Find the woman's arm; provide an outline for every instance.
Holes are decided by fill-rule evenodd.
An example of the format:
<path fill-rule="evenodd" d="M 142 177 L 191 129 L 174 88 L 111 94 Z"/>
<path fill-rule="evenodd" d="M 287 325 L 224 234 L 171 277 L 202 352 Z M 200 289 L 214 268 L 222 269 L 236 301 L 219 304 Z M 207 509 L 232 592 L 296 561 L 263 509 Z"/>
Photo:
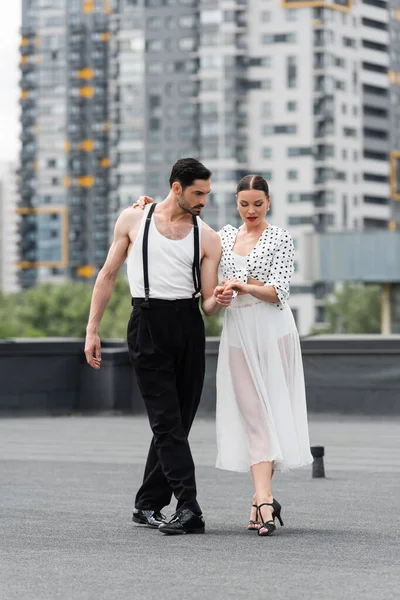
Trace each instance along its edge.
<path fill-rule="evenodd" d="M 250 294 L 256 298 L 266 302 L 275 303 L 279 303 L 279 299 L 275 287 L 263 284 L 263 283 L 256 280 L 248 280 L 250 281 L 254 281 L 257 283 L 244 283 L 234 278 L 225 285 L 225 290 L 234 290 L 239 292 L 243 294 Z"/>

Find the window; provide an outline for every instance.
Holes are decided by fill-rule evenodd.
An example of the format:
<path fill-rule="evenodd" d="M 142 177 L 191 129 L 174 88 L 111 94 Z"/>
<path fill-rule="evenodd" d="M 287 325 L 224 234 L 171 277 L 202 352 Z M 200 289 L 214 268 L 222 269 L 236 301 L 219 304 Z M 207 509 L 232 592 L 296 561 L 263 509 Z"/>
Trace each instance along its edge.
<path fill-rule="evenodd" d="M 385 74 L 386 76 L 387 71 L 387 67 L 373 63 L 363 61 L 362 64 L 362 68 L 365 70 L 372 72 Z"/>
<path fill-rule="evenodd" d="M 222 21 L 222 11 L 220 10 L 204 10 L 200 12 L 201 16 L 201 24 L 220 24 Z"/>
<path fill-rule="evenodd" d="M 207 79 L 203 79 L 201 82 L 201 90 L 204 91 L 217 91 L 218 89 L 218 79 L 213 79 L 209 78 Z"/>
<path fill-rule="evenodd" d="M 269 11 L 263 11 L 261 14 L 261 21 L 265 23 L 266 22 L 270 22 L 271 20 L 271 12 Z"/>
<path fill-rule="evenodd" d="M 380 8 L 387 9 L 388 2 L 383 0 L 362 0 L 362 3 Z"/>
<path fill-rule="evenodd" d="M 384 130 L 368 128 L 364 128 L 364 136 L 376 139 L 388 139 L 388 132 Z"/>
<path fill-rule="evenodd" d="M 179 22 L 180 27 L 185 28 L 191 28 L 195 27 L 197 20 L 196 22 L 196 17 L 193 15 L 185 15 L 180 17 Z"/>
<path fill-rule="evenodd" d="M 289 216 L 288 219 L 288 224 L 291 225 L 302 225 L 313 224 L 313 216 Z"/>
<path fill-rule="evenodd" d="M 356 137 L 357 135 L 357 131 L 355 128 L 345 127 L 343 129 L 343 135 L 346 137 Z"/>
<path fill-rule="evenodd" d="M 185 51 L 191 51 L 195 50 L 197 46 L 197 42 L 195 38 L 188 37 L 180 38 L 178 44 L 180 50 Z"/>
<path fill-rule="evenodd" d="M 217 55 L 213 55 L 202 56 L 201 59 L 201 67 L 204 69 L 217 68 L 221 66 L 221 56 Z"/>
<path fill-rule="evenodd" d="M 271 159 L 273 155 L 273 151 L 271 147 L 265 147 L 263 148 L 262 157 L 265 159 Z"/>
<path fill-rule="evenodd" d="M 347 151 L 348 150 L 344 149 L 342 151 L 342 159 L 345 160 L 347 159 Z"/>
<path fill-rule="evenodd" d="M 194 104 L 185 103 L 180 105 L 178 111 L 179 109 L 179 115 L 182 117 L 193 117 L 197 112 L 197 106 Z"/>
<path fill-rule="evenodd" d="M 158 61 L 153 61 L 148 63 L 148 73 L 152 75 L 158 75 L 162 74 L 164 69 L 163 64 L 162 62 Z"/>
<path fill-rule="evenodd" d="M 287 87 L 292 89 L 297 87 L 297 63 L 296 56 L 287 56 L 286 61 L 286 69 Z"/>
<path fill-rule="evenodd" d="M 352 38 L 347 37 L 343 37 L 343 44 L 345 47 L 349 47 L 356 48 L 356 40 Z"/>
<path fill-rule="evenodd" d="M 363 107 L 363 111 L 364 115 L 374 116 L 378 117 L 387 118 L 388 116 L 388 111 L 384 108 L 380 108 L 373 106 L 368 105 L 364 105 Z"/>
<path fill-rule="evenodd" d="M 295 134 L 297 131 L 297 126 L 293 124 L 294 125 L 264 125 L 262 131 L 263 135 L 268 136 L 268 135 L 281 134 Z"/>
<path fill-rule="evenodd" d="M 268 44 L 283 43 L 295 43 L 297 38 L 296 37 L 296 33 L 287 33 L 285 34 L 264 34 L 262 37 L 262 43 L 266 45 Z"/>
<path fill-rule="evenodd" d="M 272 114 L 272 102 L 270 101 L 263 101 L 261 107 L 261 116 L 264 117 L 270 117 Z"/>
<path fill-rule="evenodd" d="M 311 147 L 288 147 L 287 152 L 288 157 L 290 157 L 307 156 L 312 155 L 313 152 Z"/>
<path fill-rule="evenodd" d="M 312 193 L 289 193 L 287 197 L 289 203 L 309 202 L 313 202 L 314 200 L 314 194 Z"/>
<path fill-rule="evenodd" d="M 367 159 L 377 160 L 386 162 L 388 159 L 388 155 L 386 152 L 382 152 L 374 151 L 364 150 L 363 156 Z"/>
<path fill-rule="evenodd" d="M 369 173 L 363 173 L 363 180 L 365 181 L 383 183 L 387 183 L 389 178 L 385 175 L 380 175 Z"/>
<path fill-rule="evenodd" d="M 386 197 L 376 196 L 364 195 L 363 198 L 363 202 L 365 203 L 372 204 L 387 205 L 388 203 L 388 198 Z"/>
<path fill-rule="evenodd" d="M 260 66 L 268 68 L 272 66 L 272 57 L 268 56 L 263 57 L 251 58 L 249 60 L 249 66 L 258 67 Z"/>
<path fill-rule="evenodd" d="M 288 101 L 287 104 L 287 111 L 290 112 L 295 112 L 297 109 L 297 102 L 295 101 Z"/>
<path fill-rule="evenodd" d="M 368 40 L 362 40 L 362 46 L 365 48 L 383 52 L 386 54 L 388 51 L 388 45 L 379 43 Z"/>
<path fill-rule="evenodd" d="M 298 171 L 294 169 L 292 169 L 287 171 L 287 176 L 288 180 L 297 180 L 298 178 Z"/>
<path fill-rule="evenodd" d="M 161 29 L 163 25 L 163 19 L 160 17 L 154 16 L 156 17 L 151 17 L 147 19 L 147 27 L 150 29 Z"/>
<path fill-rule="evenodd" d="M 163 40 L 159 39 L 156 39 L 152 40 L 147 40 L 146 45 L 146 50 L 149 52 L 158 52 L 162 50 L 163 48 Z"/>
<path fill-rule="evenodd" d="M 297 21 L 298 15 L 298 11 L 295 9 L 285 10 L 285 17 L 286 21 L 291 22 Z"/>
<path fill-rule="evenodd" d="M 388 91 L 386 88 L 382 88 L 382 87 L 365 84 L 363 86 L 363 92 L 366 94 L 370 94 L 384 97 L 388 96 Z"/>
<path fill-rule="evenodd" d="M 387 25 L 386 23 L 367 18 L 362 18 L 362 23 L 363 25 L 368 27 L 385 31 L 387 30 Z"/>

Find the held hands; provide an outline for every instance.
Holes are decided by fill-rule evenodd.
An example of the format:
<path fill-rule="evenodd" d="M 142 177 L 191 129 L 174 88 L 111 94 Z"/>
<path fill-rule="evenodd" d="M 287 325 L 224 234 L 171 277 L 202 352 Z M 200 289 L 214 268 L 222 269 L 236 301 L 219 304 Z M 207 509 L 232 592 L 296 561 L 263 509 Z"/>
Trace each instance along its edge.
<path fill-rule="evenodd" d="M 233 298 L 235 298 L 239 293 L 243 294 L 250 293 L 250 287 L 248 283 L 244 283 L 239 280 L 235 278 L 229 281 L 222 281 L 222 285 L 215 288 L 214 292 L 214 296 L 218 304 L 224 307 L 229 306 Z"/>
<path fill-rule="evenodd" d="M 100 339 L 97 333 L 87 333 L 86 337 L 85 346 L 85 350 L 84 350 L 87 362 L 93 369 L 99 370 L 101 362 L 101 348 Z"/>
<path fill-rule="evenodd" d="M 142 210 L 144 210 L 145 206 L 154 202 L 154 201 L 151 197 L 147 196 L 140 196 L 137 202 L 132 205 L 133 208 L 139 208 Z"/>
<path fill-rule="evenodd" d="M 234 279 L 228 282 L 224 280 L 222 281 L 222 285 L 218 286 L 214 289 L 214 297 L 217 303 L 222 306 L 225 307 L 229 306 L 233 298 L 237 295 L 238 291 L 243 291 L 236 288 L 235 285 L 242 286 L 246 286 L 246 284 L 242 284 L 239 280 Z"/>

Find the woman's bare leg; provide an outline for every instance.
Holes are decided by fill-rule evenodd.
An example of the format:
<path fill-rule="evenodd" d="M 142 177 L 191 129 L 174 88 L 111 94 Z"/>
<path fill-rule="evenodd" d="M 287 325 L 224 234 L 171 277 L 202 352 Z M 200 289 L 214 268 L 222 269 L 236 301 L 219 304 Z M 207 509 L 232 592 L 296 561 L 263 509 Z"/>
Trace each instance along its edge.
<path fill-rule="evenodd" d="M 271 482 L 274 471 L 274 466 L 273 462 L 261 462 L 251 466 L 251 470 L 255 492 L 255 504 L 259 506 L 264 503 L 272 503 L 273 499 L 271 486 Z M 273 508 L 269 506 L 263 506 L 259 511 L 258 519 L 262 524 L 272 519 Z"/>

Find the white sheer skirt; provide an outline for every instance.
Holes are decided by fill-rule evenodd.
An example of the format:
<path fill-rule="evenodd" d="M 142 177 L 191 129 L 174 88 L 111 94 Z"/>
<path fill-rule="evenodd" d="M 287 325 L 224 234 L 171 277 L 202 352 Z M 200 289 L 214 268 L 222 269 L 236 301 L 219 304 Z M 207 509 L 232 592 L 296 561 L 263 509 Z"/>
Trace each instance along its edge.
<path fill-rule="evenodd" d="M 216 420 L 218 453 L 216 468 L 238 471 L 248 471 L 251 465 L 266 461 L 274 462 L 274 468 L 283 471 L 311 464 L 313 459 L 310 452 L 303 368 L 299 337 L 292 313 L 287 304 L 282 311 L 265 302 L 260 301 L 249 295 L 242 295 L 235 298 L 225 312 L 223 330 L 220 345 L 217 374 L 217 407 Z"/>

